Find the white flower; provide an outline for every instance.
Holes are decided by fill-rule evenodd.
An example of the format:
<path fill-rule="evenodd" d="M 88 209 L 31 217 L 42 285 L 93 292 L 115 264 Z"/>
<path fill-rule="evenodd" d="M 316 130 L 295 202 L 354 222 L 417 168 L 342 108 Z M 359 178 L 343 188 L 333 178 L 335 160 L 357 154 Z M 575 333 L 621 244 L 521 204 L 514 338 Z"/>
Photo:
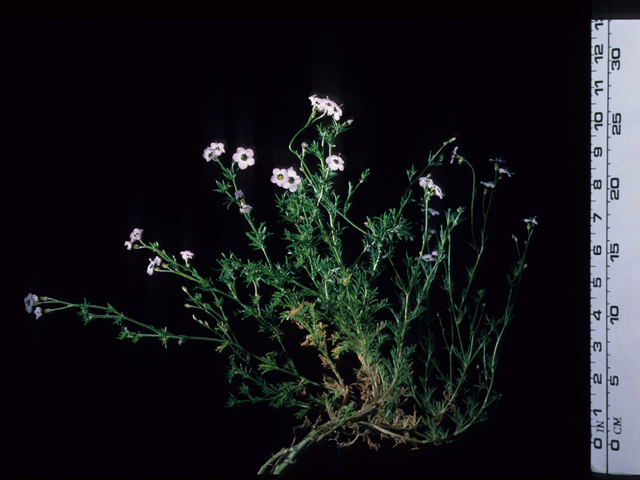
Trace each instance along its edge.
<path fill-rule="evenodd" d="M 236 153 L 232 157 L 235 162 L 237 162 L 240 169 L 243 170 L 250 166 L 254 165 L 255 161 L 253 157 L 254 153 L 252 149 L 246 149 L 239 147 Z"/>
<path fill-rule="evenodd" d="M 423 188 L 432 188 L 433 184 L 433 182 L 430 178 L 426 177 L 420 177 L 419 180 L 419 186 Z"/>
<path fill-rule="evenodd" d="M 183 259 L 188 264 L 189 259 L 193 258 L 194 254 L 192 252 L 188 251 L 181 251 L 180 253 Z"/>
<path fill-rule="evenodd" d="M 435 195 L 442 199 L 444 196 L 443 192 L 442 192 L 441 188 L 436 185 L 435 184 L 431 178 L 427 177 L 420 177 L 419 180 L 419 185 L 423 188 L 425 188 L 432 191 Z"/>
<path fill-rule="evenodd" d="M 155 267 L 161 265 L 161 260 L 157 255 L 152 261 L 150 258 L 150 263 L 147 269 L 147 274 L 152 275 L 155 269 Z"/>
<path fill-rule="evenodd" d="M 481 181 L 480 183 L 484 185 L 485 187 L 490 188 L 495 188 L 495 183 L 491 182 L 487 182 Z"/>
<path fill-rule="evenodd" d="M 137 228 L 136 227 L 130 235 L 130 240 L 132 244 L 139 240 L 141 240 L 141 235 L 143 231 L 142 229 Z"/>
<path fill-rule="evenodd" d="M 339 120 L 342 114 L 342 110 L 337 104 L 337 103 L 328 98 L 320 99 L 315 95 L 308 97 L 311 101 L 312 106 L 321 112 L 326 112 L 326 114 L 333 117 L 337 121 Z"/>
<path fill-rule="evenodd" d="M 428 262 L 436 261 L 436 256 L 437 258 L 438 253 L 437 251 L 433 251 L 429 254 L 424 254 L 419 257 L 420 260 Z M 418 259 L 417 257 L 416 260 Z"/>
<path fill-rule="evenodd" d="M 26 313 L 32 313 L 34 305 L 39 301 L 39 298 L 31 293 L 29 293 L 24 299 Z"/>
<path fill-rule="evenodd" d="M 222 143 L 211 143 L 211 146 L 206 148 L 203 155 L 207 162 L 215 159 L 223 153 L 225 153 L 224 146 Z"/>
<path fill-rule="evenodd" d="M 287 189 L 291 192 L 295 192 L 301 183 L 301 178 L 297 174 L 293 168 L 294 167 L 290 167 L 286 172 L 287 178 L 286 182 L 281 186 L 286 189 Z"/>
<path fill-rule="evenodd" d="M 223 153 L 225 153 L 224 147 L 224 143 L 211 143 L 210 147 L 213 151 L 215 156 L 219 156 Z"/>
<path fill-rule="evenodd" d="M 286 188 L 285 185 L 288 181 L 288 176 L 287 171 L 286 169 L 282 169 L 274 168 L 272 172 L 273 174 L 271 178 L 271 182 L 274 183 L 280 187 L 282 187 Z"/>
<path fill-rule="evenodd" d="M 43 312 L 41 308 L 42 307 L 36 307 L 35 312 L 34 311 L 37 320 L 41 315 L 42 317 Z"/>
<path fill-rule="evenodd" d="M 341 157 L 334 155 L 330 155 L 332 156 L 327 157 L 325 161 L 329 168 L 334 171 L 338 170 L 343 171 L 344 169 L 344 162 L 341 158 Z"/>
<path fill-rule="evenodd" d="M 533 216 L 535 217 L 524 219 L 523 220 L 526 224 L 531 223 L 535 225 L 538 225 L 538 223 L 536 219 L 537 216 Z"/>

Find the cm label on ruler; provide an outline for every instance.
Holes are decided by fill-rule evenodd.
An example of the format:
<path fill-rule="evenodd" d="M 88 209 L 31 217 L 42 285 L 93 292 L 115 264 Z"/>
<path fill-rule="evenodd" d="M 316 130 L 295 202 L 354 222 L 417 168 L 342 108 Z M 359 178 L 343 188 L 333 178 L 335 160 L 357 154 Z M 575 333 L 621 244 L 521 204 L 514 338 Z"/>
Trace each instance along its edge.
<path fill-rule="evenodd" d="M 640 43 L 640 22 L 632 20 L 592 21 L 591 156 L 591 430 L 591 469 L 597 473 L 640 474 L 640 189 Z"/>

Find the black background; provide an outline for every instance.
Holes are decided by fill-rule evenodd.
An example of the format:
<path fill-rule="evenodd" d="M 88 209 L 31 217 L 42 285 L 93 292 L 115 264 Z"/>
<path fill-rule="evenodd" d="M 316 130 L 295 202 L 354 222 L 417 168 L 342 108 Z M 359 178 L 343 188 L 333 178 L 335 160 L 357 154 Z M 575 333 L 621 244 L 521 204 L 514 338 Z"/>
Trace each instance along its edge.
<path fill-rule="evenodd" d="M 86 327 L 72 312 L 47 315 L 37 321 L 22 308 L 22 298 L 29 292 L 77 302 L 110 303 L 131 317 L 179 330 L 194 331 L 178 277 L 146 274 L 149 252 L 127 251 L 123 244 L 134 227 L 144 228 L 144 241 L 156 241 L 175 255 L 186 248 L 196 253 L 193 263 L 204 274 L 220 254 L 245 243 L 240 214 L 222 207 L 214 189 L 217 169 L 202 158 L 202 150 L 213 141 L 225 143 L 228 161 L 238 145 L 256 150 L 256 164 L 241 175 L 240 184 L 258 219 L 268 219 L 275 187 L 267 181 L 272 169 L 294 164 L 286 145 L 310 114 L 309 95 L 329 96 L 343 105 L 344 118 L 354 118 L 356 128 L 344 135 L 340 148 L 346 163 L 344 178 L 356 181 L 362 168 L 373 168 L 356 215 L 376 215 L 394 205 L 405 184 L 404 170 L 455 135 L 461 154 L 489 173 L 489 158 L 502 157 L 516 174 L 498 190 L 490 238 L 496 244 L 486 280 L 498 290 L 513 257 L 511 232 L 524 237 L 523 218 L 538 215 L 539 222 L 512 323 L 502 352 L 497 389 L 504 396 L 491 419 L 471 430 L 458 443 L 415 451 L 387 444 L 377 454 L 361 444 L 341 451 L 338 463 L 335 444 L 318 447 L 300 458 L 292 473 L 551 474 L 589 474 L 588 252 L 589 244 L 589 21 L 585 20 L 371 21 L 254 21 L 102 19 L 3 20 L 5 67 L 3 209 L 9 289 L 5 289 L 3 375 L 7 402 L 1 470 L 43 473 L 255 473 L 271 454 L 290 443 L 295 420 L 289 412 L 251 406 L 226 410 L 225 361 L 208 346 L 192 342 L 164 349 L 159 342 L 118 342 L 118 327 L 96 322 Z M 435 175 L 447 194 L 441 206 L 449 207 L 463 192 L 460 166 L 447 164 Z"/>

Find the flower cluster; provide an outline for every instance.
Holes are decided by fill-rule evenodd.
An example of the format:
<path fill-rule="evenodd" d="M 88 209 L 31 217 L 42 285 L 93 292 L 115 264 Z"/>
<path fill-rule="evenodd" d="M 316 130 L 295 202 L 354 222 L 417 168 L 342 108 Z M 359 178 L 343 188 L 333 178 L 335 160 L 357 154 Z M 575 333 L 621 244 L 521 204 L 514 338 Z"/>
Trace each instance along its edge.
<path fill-rule="evenodd" d="M 208 162 L 212 160 L 216 160 L 222 153 L 225 153 L 224 146 L 222 143 L 211 143 L 211 146 L 206 148 L 204 152 L 203 156 L 206 160 Z"/>
<path fill-rule="evenodd" d="M 435 184 L 431 178 L 427 177 L 419 177 L 419 184 L 422 188 L 426 188 L 432 192 L 437 196 L 442 199 L 444 195 L 440 187 Z"/>
<path fill-rule="evenodd" d="M 37 320 L 43 313 L 41 307 L 36 307 L 34 312 L 33 307 L 38 303 L 40 299 L 35 294 L 29 293 L 24 299 L 26 313 L 34 313 Z"/>
<path fill-rule="evenodd" d="M 434 250 L 429 254 L 424 254 L 419 257 L 415 257 L 417 261 L 419 259 L 426 262 L 431 262 L 436 261 L 436 258 L 438 254 L 438 252 Z"/>
<path fill-rule="evenodd" d="M 498 172 L 500 175 L 504 174 L 510 177 L 515 173 L 511 172 L 505 168 L 498 165 L 501 163 L 505 163 L 505 161 L 500 158 L 495 158 L 497 159 L 489 159 L 489 161 L 494 163 L 495 164 L 495 168 Z"/>
<path fill-rule="evenodd" d="M 236 162 L 241 170 L 245 170 L 247 167 L 255 164 L 254 153 L 252 149 L 246 149 L 238 146 L 236 153 L 234 153 L 232 157 L 234 162 Z M 205 148 L 203 155 L 206 161 L 217 160 L 220 155 L 225 152 L 224 145 L 223 143 L 217 143 L 213 142 L 210 147 Z"/>
<path fill-rule="evenodd" d="M 342 110 L 335 102 L 328 98 L 323 99 L 319 98 L 315 95 L 309 96 L 309 98 L 313 107 L 319 111 L 325 113 L 329 116 L 331 116 L 337 121 L 339 120 L 342 114 Z"/>

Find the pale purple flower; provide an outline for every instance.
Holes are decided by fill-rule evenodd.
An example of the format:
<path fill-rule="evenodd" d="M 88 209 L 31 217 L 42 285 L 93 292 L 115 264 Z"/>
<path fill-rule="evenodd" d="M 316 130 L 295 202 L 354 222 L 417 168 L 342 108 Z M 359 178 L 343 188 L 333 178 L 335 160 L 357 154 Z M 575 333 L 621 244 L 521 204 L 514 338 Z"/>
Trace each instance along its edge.
<path fill-rule="evenodd" d="M 223 143 L 211 143 L 211 144 L 210 148 L 214 151 L 216 156 L 218 156 L 225 152 Z"/>
<path fill-rule="evenodd" d="M 342 114 L 342 110 L 335 102 L 328 98 L 320 99 L 315 95 L 313 95 L 308 98 L 311 100 L 312 106 L 321 112 L 326 112 L 326 114 L 333 117 L 337 121 L 339 120 Z"/>
<path fill-rule="evenodd" d="M 535 225 L 538 225 L 538 223 L 536 219 L 537 216 L 533 216 L 535 217 L 524 219 L 523 220 L 526 224 L 531 223 Z"/>
<path fill-rule="evenodd" d="M 301 183 L 301 179 L 291 166 L 286 172 L 287 176 L 287 180 L 282 186 L 287 189 L 291 192 L 295 192 Z"/>
<path fill-rule="evenodd" d="M 32 313 L 34 305 L 39 301 L 39 298 L 35 295 L 31 293 L 29 293 L 24 299 L 26 313 Z"/>
<path fill-rule="evenodd" d="M 240 169 L 243 170 L 250 166 L 254 165 L 255 161 L 253 157 L 254 153 L 252 149 L 245 149 L 241 147 L 237 147 L 237 151 L 232 157 L 235 162 L 237 162 Z"/>
<path fill-rule="evenodd" d="M 500 158 L 495 158 L 497 159 L 489 159 L 490 162 L 499 163 L 505 163 L 505 161 Z"/>
<path fill-rule="evenodd" d="M 241 211 L 239 212 L 245 214 L 250 212 L 251 211 L 253 207 L 252 207 L 249 205 L 242 205 L 239 210 Z"/>
<path fill-rule="evenodd" d="M 36 307 L 35 312 L 36 320 L 39 319 L 40 316 L 42 316 L 43 312 L 41 308 L 42 307 Z"/>
<path fill-rule="evenodd" d="M 132 244 L 139 240 L 141 240 L 141 235 L 143 231 L 143 229 L 135 228 L 131 234 L 130 235 L 130 239 Z"/>
<path fill-rule="evenodd" d="M 272 172 L 273 174 L 271 178 L 271 182 L 281 187 L 288 188 L 284 186 L 286 185 L 289 179 L 287 169 L 282 169 L 274 168 Z"/>
<path fill-rule="evenodd" d="M 211 143 L 211 146 L 206 148 L 203 155 L 207 162 L 215 159 L 223 153 L 225 153 L 224 146 L 222 143 Z"/>
<path fill-rule="evenodd" d="M 180 253 L 183 259 L 188 264 L 189 259 L 193 258 L 194 254 L 192 252 L 188 251 L 181 251 Z"/>
<path fill-rule="evenodd" d="M 333 117 L 335 121 L 338 121 L 342 115 L 342 113 L 343 113 L 341 109 L 337 104 L 333 103 L 332 108 L 333 109 L 328 109 L 328 114 Z"/>
<path fill-rule="evenodd" d="M 313 107 L 319 107 L 320 103 L 320 99 L 315 95 L 313 95 L 309 97 L 309 98 Z"/>
<path fill-rule="evenodd" d="M 442 199 L 444 195 L 440 187 L 439 187 L 433 182 L 431 178 L 427 177 L 420 177 L 419 180 L 419 184 L 422 188 L 426 188 L 430 190 L 437 196 Z"/>
<path fill-rule="evenodd" d="M 133 246 L 133 243 L 130 241 L 125 241 L 124 243 L 128 250 L 131 250 Z"/>
<path fill-rule="evenodd" d="M 452 154 L 451 158 L 451 162 L 449 163 L 453 164 L 454 161 L 457 156 L 457 152 L 458 146 L 456 146 L 453 151 Z"/>
<path fill-rule="evenodd" d="M 429 262 L 436 261 L 436 256 L 437 258 L 438 253 L 437 251 L 433 251 L 429 254 L 424 254 L 420 256 L 419 259 L 424 261 Z M 418 257 L 416 257 L 416 261 L 418 258 Z"/>
<path fill-rule="evenodd" d="M 155 269 L 155 267 L 161 265 L 161 261 L 160 257 L 156 256 L 152 261 L 150 258 L 150 263 L 147 269 L 147 274 L 152 275 Z"/>
<path fill-rule="evenodd" d="M 433 216 L 441 215 L 439 211 L 432 208 L 428 208 L 429 213 Z"/>
<path fill-rule="evenodd" d="M 341 158 L 341 157 L 334 155 L 330 155 L 332 156 L 327 157 L 325 161 L 329 168 L 334 171 L 338 170 L 343 171 L 344 169 L 344 162 Z"/>
<path fill-rule="evenodd" d="M 420 177 L 419 180 L 419 186 L 426 189 L 427 185 L 430 189 L 432 187 L 433 183 L 433 181 L 428 177 Z"/>
<path fill-rule="evenodd" d="M 509 171 L 505 168 L 499 168 L 498 171 L 498 173 L 508 175 L 506 176 L 511 177 L 511 175 L 514 175 L 514 173 Z"/>
<path fill-rule="evenodd" d="M 236 191 L 234 195 L 235 195 L 236 199 L 238 200 L 242 199 L 244 195 L 243 194 L 242 190 L 237 190 L 239 191 Z"/>
<path fill-rule="evenodd" d="M 320 100 L 320 104 L 319 111 L 326 111 L 327 115 L 331 116 L 337 121 L 339 120 L 342 114 L 342 111 L 338 105 L 333 101 L 328 98 Z"/>
<path fill-rule="evenodd" d="M 489 188 L 495 188 L 495 183 L 493 182 L 487 182 L 481 181 L 480 183 L 486 187 Z"/>

